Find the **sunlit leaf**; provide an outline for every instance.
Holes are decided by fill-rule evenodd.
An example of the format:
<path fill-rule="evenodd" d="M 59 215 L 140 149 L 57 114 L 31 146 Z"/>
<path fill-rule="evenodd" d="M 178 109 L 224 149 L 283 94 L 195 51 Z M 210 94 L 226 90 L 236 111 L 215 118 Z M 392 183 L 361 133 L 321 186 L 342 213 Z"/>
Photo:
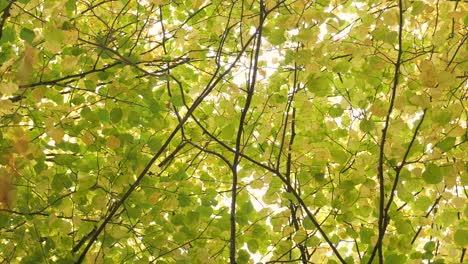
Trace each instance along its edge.
<path fill-rule="evenodd" d="M 464 247 L 468 245 L 468 230 L 464 229 L 459 229 L 455 231 L 454 235 L 454 239 L 456 243 L 460 246 Z"/>
<path fill-rule="evenodd" d="M 154 0 L 142 1 L 17 1 L 0 1 L 0 260 L 6 263 L 258 263 L 377 263 L 381 255 L 383 263 L 458 263 L 467 245 L 466 222 L 467 209 L 464 188 L 468 183 L 466 164 L 466 36 L 466 7 L 459 1 L 291 1 L 206 1 L 202 0 L 180 1 Z"/>

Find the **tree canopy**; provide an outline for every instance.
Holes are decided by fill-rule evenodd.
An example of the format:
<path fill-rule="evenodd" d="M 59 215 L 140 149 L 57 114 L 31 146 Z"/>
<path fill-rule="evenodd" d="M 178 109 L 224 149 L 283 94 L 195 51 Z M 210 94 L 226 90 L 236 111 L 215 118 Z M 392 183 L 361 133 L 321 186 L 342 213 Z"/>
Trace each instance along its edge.
<path fill-rule="evenodd" d="M 468 245 L 467 168 L 467 138 L 468 6 L 466 1 L 413 0 L 214 0 L 0 0 L 0 262 L 5 263 L 398 263 L 464 263 Z"/>

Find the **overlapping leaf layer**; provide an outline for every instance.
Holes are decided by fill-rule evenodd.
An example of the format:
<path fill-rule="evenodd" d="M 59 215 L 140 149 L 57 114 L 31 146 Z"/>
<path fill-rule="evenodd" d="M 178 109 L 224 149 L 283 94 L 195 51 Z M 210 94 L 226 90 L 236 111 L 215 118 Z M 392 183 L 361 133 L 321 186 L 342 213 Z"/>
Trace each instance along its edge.
<path fill-rule="evenodd" d="M 0 0 L 0 261 L 7 263 L 249 263 L 452 263 L 463 262 L 468 244 L 467 207 L 467 71 L 468 5 L 462 1 L 423 1 L 265 0 L 261 1 L 73 0 Z"/>

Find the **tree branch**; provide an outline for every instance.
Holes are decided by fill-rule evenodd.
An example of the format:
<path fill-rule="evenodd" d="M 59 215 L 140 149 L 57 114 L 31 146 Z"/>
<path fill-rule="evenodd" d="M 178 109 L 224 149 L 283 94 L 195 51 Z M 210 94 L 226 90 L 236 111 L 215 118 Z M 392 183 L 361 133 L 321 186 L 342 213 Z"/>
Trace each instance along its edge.
<path fill-rule="evenodd" d="M 371 264 L 378 250 L 379 255 L 379 263 L 383 264 L 383 255 L 382 242 L 385 234 L 385 223 L 387 215 L 385 213 L 385 192 L 384 169 L 384 155 L 385 145 L 387 138 L 387 133 L 394 105 L 396 95 L 396 91 L 399 83 L 399 79 L 402 56 L 403 51 L 402 48 L 403 21 L 403 5 L 402 0 L 398 1 L 399 16 L 398 39 L 398 50 L 397 59 L 395 63 L 394 78 L 391 94 L 391 98 L 390 103 L 386 117 L 384 127 L 382 131 L 382 136 L 380 145 L 378 169 L 379 191 L 379 208 L 378 231 L 379 229 L 378 239 L 368 263 Z"/>

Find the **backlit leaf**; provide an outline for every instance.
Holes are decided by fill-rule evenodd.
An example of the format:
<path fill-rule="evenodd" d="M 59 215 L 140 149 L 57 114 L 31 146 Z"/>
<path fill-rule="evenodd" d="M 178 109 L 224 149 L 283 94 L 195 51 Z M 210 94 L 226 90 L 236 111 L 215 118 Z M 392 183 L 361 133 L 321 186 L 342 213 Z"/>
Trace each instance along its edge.
<path fill-rule="evenodd" d="M 454 234 L 454 239 L 457 244 L 462 247 L 464 247 L 468 245 L 468 230 L 466 229 L 457 229 Z"/>
<path fill-rule="evenodd" d="M 48 132 L 48 133 L 52 138 L 55 142 L 57 144 L 58 144 L 63 141 L 62 140 L 64 136 L 65 133 L 64 132 L 60 127 L 57 127 Z"/>
<path fill-rule="evenodd" d="M 384 263 L 459 263 L 466 245 L 466 199 L 463 188 L 468 184 L 466 157 L 466 29 L 468 22 L 464 1 L 314 1 L 274 0 L 252 1 L 159 0 L 135 1 L 0 1 L 0 259 L 6 263 L 226 263 L 378 263 L 381 255 Z"/>
<path fill-rule="evenodd" d="M 436 184 L 442 181 L 443 177 L 442 171 L 440 167 L 432 163 L 426 165 L 425 170 L 422 175 L 422 179 L 423 178 L 425 182 L 432 184 Z"/>

